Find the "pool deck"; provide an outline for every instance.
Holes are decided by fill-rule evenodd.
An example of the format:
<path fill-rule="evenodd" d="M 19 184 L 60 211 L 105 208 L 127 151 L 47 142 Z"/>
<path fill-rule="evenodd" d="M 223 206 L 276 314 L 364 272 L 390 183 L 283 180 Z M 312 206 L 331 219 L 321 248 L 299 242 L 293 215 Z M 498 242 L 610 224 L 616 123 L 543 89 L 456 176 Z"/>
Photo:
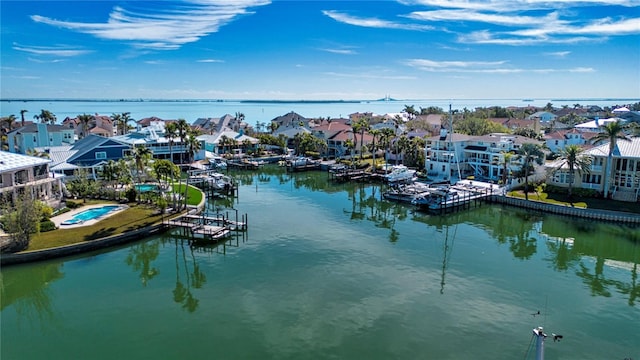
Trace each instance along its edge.
<path fill-rule="evenodd" d="M 54 222 L 56 226 L 60 229 L 67 229 L 79 227 L 92 225 L 103 219 L 111 216 L 120 212 L 124 210 L 129 207 L 126 205 L 119 205 L 120 209 L 112 211 L 107 214 L 102 216 L 97 219 L 88 220 L 80 223 L 74 224 L 61 224 L 64 222 L 71 219 L 75 215 L 81 212 L 91 209 L 98 208 L 109 205 L 115 205 L 112 203 L 106 203 L 102 204 L 94 204 L 90 205 L 82 206 L 78 208 L 51 218 L 50 220 Z"/>

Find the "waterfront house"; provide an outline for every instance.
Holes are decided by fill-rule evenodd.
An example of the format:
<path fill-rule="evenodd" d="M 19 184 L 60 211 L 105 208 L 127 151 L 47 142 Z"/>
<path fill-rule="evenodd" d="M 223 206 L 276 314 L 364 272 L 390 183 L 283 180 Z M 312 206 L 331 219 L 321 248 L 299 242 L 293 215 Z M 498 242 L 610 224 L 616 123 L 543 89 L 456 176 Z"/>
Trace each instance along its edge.
<path fill-rule="evenodd" d="M 296 128 L 304 128 L 309 129 L 309 119 L 306 118 L 292 111 L 284 115 L 275 118 L 271 120 L 271 123 L 275 123 L 277 125 L 277 129 L 281 129 L 283 132 L 285 129 Z M 274 137 L 278 135 L 277 133 L 274 133 Z"/>
<path fill-rule="evenodd" d="M 63 120 L 61 124 L 63 126 L 74 130 L 75 138 L 82 138 L 91 134 L 107 137 L 115 135 L 116 128 L 114 127 L 112 119 L 108 116 L 95 114 L 96 115 L 91 115 L 91 119 L 87 125 L 87 134 L 84 134 L 83 124 L 77 117 L 73 118 L 68 117 Z"/>
<path fill-rule="evenodd" d="M 349 124 L 350 120 L 342 118 L 340 119 L 332 119 L 331 121 L 323 120 L 317 125 L 311 129 L 311 134 L 326 142 L 327 146 L 326 152 L 321 155 L 332 158 L 339 156 L 342 156 L 345 152 L 346 147 L 344 142 L 349 138 L 348 135 L 342 136 L 337 136 L 340 134 L 352 132 L 351 124 Z"/>
<path fill-rule="evenodd" d="M 492 134 L 481 136 L 473 136 L 455 133 L 450 135 L 444 128 L 440 135 L 426 138 L 425 157 L 425 168 L 429 177 L 439 181 L 452 181 L 452 179 L 462 179 L 473 176 L 474 179 L 478 180 L 498 183 L 502 178 L 504 167 L 504 153 L 517 153 L 523 143 L 542 143 L 522 136 L 505 134 Z M 507 171 L 511 174 L 521 168 L 522 163 L 515 158 L 507 166 Z"/>
<path fill-rule="evenodd" d="M 191 159 L 187 145 L 182 143 L 179 138 L 174 138 L 171 147 L 169 145 L 169 139 L 164 136 L 165 128 L 164 120 L 159 122 L 150 122 L 149 126 L 139 128 L 135 131 L 123 135 L 115 136 L 112 139 L 122 144 L 128 145 L 131 150 L 136 146 L 145 146 L 151 150 L 154 159 L 167 159 L 175 163 L 179 163 L 187 159 Z M 205 158 L 205 144 L 201 140 L 200 149 L 193 157 L 194 162 Z"/>
<path fill-rule="evenodd" d="M 559 117 L 558 116 L 550 112 L 544 111 L 539 111 L 535 113 L 528 116 L 527 119 L 532 120 L 539 120 L 540 122 L 545 124 L 555 120 Z"/>
<path fill-rule="evenodd" d="M 242 131 L 246 132 L 250 127 L 244 120 L 243 116 L 233 116 L 229 114 L 226 114 L 219 118 L 197 118 L 192 125 L 193 129 L 212 135 L 216 133 L 227 132 L 227 131 L 238 132 Z"/>
<path fill-rule="evenodd" d="M 601 127 L 610 122 L 616 122 L 622 120 L 618 118 L 611 118 L 603 119 L 595 118 L 594 120 L 585 122 L 577 125 L 575 127 L 578 131 L 587 132 L 596 132 L 596 133 L 601 131 Z"/>
<path fill-rule="evenodd" d="M 558 153 L 568 145 L 578 145 L 582 147 L 589 145 L 591 139 L 597 134 L 592 132 L 582 132 L 575 129 L 563 130 L 559 130 L 549 133 L 544 136 L 545 143 L 548 149 L 554 153 Z"/>
<path fill-rule="evenodd" d="M 72 145 L 75 141 L 74 130 L 60 125 L 53 125 L 41 123 L 32 123 L 18 128 L 11 131 L 7 134 L 8 152 L 23 154 L 38 147 Z"/>
<path fill-rule="evenodd" d="M 90 135 L 79 140 L 72 145 L 68 146 L 44 147 L 35 149 L 40 152 L 48 154 L 51 161 L 51 171 L 59 176 L 65 176 L 69 177 L 73 176 L 75 171 L 79 169 L 84 169 L 94 178 L 98 178 L 101 167 L 110 160 L 117 161 L 130 155 L 132 147 L 114 139 L 96 135 Z"/>
<path fill-rule="evenodd" d="M 204 143 L 204 149 L 208 152 L 215 154 L 222 154 L 233 153 L 233 150 L 238 150 L 238 153 L 246 153 L 251 150 L 255 150 L 259 143 L 258 139 L 246 135 L 243 131 L 238 132 L 227 130 L 228 131 L 217 132 L 213 134 L 198 135 L 197 139 Z"/>
<path fill-rule="evenodd" d="M 612 174 L 609 192 L 614 200 L 638 202 L 640 189 L 640 138 L 634 137 L 630 141 L 618 140 L 614 149 L 611 168 Z M 583 154 L 592 158 L 590 169 L 590 173 L 579 176 L 576 174 L 573 187 L 578 188 L 592 189 L 602 193 L 604 192 L 604 182 L 606 167 L 609 151 L 609 143 L 586 150 Z M 569 187 L 570 178 L 568 167 L 565 167 L 553 172 L 553 175 L 547 179 L 547 183 L 555 186 L 564 187 Z M 555 163 L 548 166 L 552 168 L 556 168 L 560 164 Z"/>
<path fill-rule="evenodd" d="M 60 198 L 60 179 L 55 177 L 49 170 L 49 166 L 52 161 L 47 158 L 30 156 L 12 153 L 4 151 L 0 151 L 0 198 L 4 204 L 15 200 L 18 195 L 27 192 L 34 199 L 50 202 Z"/>

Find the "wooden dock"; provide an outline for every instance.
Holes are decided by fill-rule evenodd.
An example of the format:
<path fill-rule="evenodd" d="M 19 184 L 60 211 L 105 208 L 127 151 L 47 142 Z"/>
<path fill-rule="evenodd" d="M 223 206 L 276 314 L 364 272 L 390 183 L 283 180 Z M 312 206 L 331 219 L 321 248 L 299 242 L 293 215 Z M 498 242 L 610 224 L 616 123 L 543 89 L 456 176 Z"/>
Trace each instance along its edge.
<path fill-rule="evenodd" d="M 207 216 L 203 213 L 199 214 L 187 214 L 166 220 L 164 223 L 168 226 L 182 229 L 183 233 L 194 240 L 217 241 L 228 238 L 235 232 L 243 232 L 247 230 L 247 219 L 246 214 L 242 216 L 242 221 L 236 220 L 232 220 L 227 216 L 220 215 L 214 216 Z"/>

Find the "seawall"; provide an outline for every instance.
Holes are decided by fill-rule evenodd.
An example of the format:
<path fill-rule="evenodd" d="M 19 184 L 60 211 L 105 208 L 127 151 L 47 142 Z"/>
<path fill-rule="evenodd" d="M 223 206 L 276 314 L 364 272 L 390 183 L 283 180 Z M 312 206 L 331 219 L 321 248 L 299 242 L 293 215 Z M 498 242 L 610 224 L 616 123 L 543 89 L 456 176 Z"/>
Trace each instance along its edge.
<path fill-rule="evenodd" d="M 580 218 L 592 219 L 602 221 L 607 221 L 631 224 L 640 224 L 640 215 L 629 213 L 604 210 L 580 208 L 546 203 L 499 195 L 492 195 L 488 198 L 490 202 L 534 210 L 543 212 Z"/>
<path fill-rule="evenodd" d="M 158 224 L 147 227 L 108 237 L 65 246 L 48 249 L 21 252 L 10 254 L 2 254 L 0 257 L 0 266 L 39 261 L 69 256 L 110 247 L 146 238 L 147 237 L 164 231 L 169 228 L 162 224 Z"/>

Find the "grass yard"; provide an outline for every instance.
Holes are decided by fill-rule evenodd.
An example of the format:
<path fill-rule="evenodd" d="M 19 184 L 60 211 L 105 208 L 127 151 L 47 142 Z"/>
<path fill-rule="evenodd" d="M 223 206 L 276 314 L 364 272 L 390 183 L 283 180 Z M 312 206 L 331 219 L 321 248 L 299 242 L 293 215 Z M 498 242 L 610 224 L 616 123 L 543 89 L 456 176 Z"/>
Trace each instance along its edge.
<path fill-rule="evenodd" d="M 568 198 L 566 194 L 549 194 L 542 191 L 538 187 L 538 192 L 530 192 L 528 198 L 529 200 L 561 205 L 583 208 L 607 210 L 633 213 L 640 214 L 640 205 L 637 203 L 616 201 L 607 199 L 595 198 L 584 198 L 575 196 L 571 199 Z M 509 192 L 508 195 L 511 196 L 524 199 L 526 194 L 521 190 Z"/>
<path fill-rule="evenodd" d="M 59 229 L 34 235 L 27 250 L 38 250 L 68 245 L 97 239 L 122 233 L 144 227 L 152 225 L 162 220 L 162 216 L 154 206 L 130 204 L 128 209 L 104 219 L 93 225 L 79 227 L 68 229 Z"/>

